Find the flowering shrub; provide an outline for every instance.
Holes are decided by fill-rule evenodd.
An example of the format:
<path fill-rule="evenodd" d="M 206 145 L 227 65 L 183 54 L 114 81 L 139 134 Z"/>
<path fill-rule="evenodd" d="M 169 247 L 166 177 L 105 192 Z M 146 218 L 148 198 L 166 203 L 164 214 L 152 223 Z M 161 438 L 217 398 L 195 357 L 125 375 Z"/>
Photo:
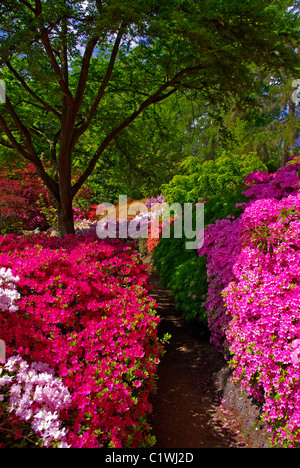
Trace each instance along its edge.
<path fill-rule="evenodd" d="M 236 279 L 233 267 L 246 242 L 245 233 L 248 229 L 252 229 L 260 218 L 260 230 L 265 230 L 264 225 L 272 214 L 273 206 L 276 206 L 277 199 L 282 199 L 290 194 L 295 194 L 299 191 L 298 165 L 293 165 L 279 169 L 276 173 L 271 175 L 261 171 L 257 171 L 248 175 L 245 179 L 245 183 L 250 187 L 243 192 L 248 198 L 247 202 L 238 203 L 243 213 L 237 218 L 229 215 L 226 219 L 217 220 L 212 224 L 208 224 L 205 230 L 205 244 L 198 252 L 200 256 L 207 255 L 207 272 L 209 280 L 207 299 L 205 303 L 211 334 L 211 340 L 227 357 L 228 353 L 227 339 L 225 332 L 230 319 L 226 312 L 226 308 L 222 294 L 223 289 Z M 256 241 L 259 242 L 264 232 L 259 232 L 256 226 Z M 250 211 L 252 204 L 263 207 L 261 210 Z"/>
<path fill-rule="evenodd" d="M 19 277 L 13 276 L 10 269 L 0 268 L 0 310 L 3 312 L 8 311 L 13 312 L 19 309 L 14 302 L 21 297 L 16 288 L 15 284 L 19 281 Z"/>
<path fill-rule="evenodd" d="M 241 204 L 243 211 L 239 218 L 230 217 L 217 221 L 206 228 L 204 248 L 200 249 L 199 255 L 207 255 L 207 269 L 209 282 L 207 299 L 205 304 L 212 335 L 212 340 L 228 359 L 233 370 L 234 379 L 241 382 L 242 389 L 262 403 L 262 418 L 267 422 L 272 438 L 272 444 L 290 447 L 300 447 L 300 394 L 299 389 L 300 367 L 300 231 L 300 203 L 298 167 L 294 165 L 279 170 L 274 174 L 269 174 L 259 171 L 246 177 L 245 182 L 249 187 L 244 193 L 250 200 Z"/>
<path fill-rule="evenodd" d="M 247 208 L 243 222 L 250 225 L 246 235 L 247 243 L 233 266 L 233 271 L 236 278 L 223 292 L 228 314 L 231 319 L 226 333 L 232 356 L 231 365 L 234 370 L 235 380 L 241 380 L 242 388 L 263 403 L 262 415 L 273 432 L 273 442 L 289 447 L 300 447 L 300 393 L 299 389 L 300 369 L 300 254 L 300 195 L 293 195 L 278 201 L 264 200 L 253 204 Z M 257 231 L 260 227 L 264 229 L 260 232 L 259 243 L 257 237 Z M 266 230 L 266 215 L 268 211 L 268 221 Z"/>
<path fill-rule="evenodd" d="M 117 205 L 111 212 L 101 205 L 92 205 L 89 210 L 88 219 L 86 220 L 78 220 L 79 224 L 86 223 L 84 224 L 90 223 L 91 226 L 97 222 L 96 231 L 100 238 L 103 232 L 106 236 L 109 231 L 109 224 L 108 220 L 109 218 L 113 227 L 111 231 L 112 235 L 117 238 L 121 237 L 120 232 L 125 231 L 130 238 L 130 226 L 135 228 L 136 233 L 141 232 L 141 237 L 147 237 L 147 252 L 152 253 L 158 244 L 162 229 L 162 217 L 165 206 L 164 201 L 164 197 L 161 195 L 156 198 L 152 197 L 149 199 L 139 201 L 135 201 L 131 199 L 126 200 L 129 206 L 126 207 L 126 211 L 130 209 L 130 205 L 135 204 L 137 205 L 133 208 L 137 208 L 139 203 L 143 204 L 146 210 L 137 214 L 127 214 L 127 219 L 122 219 L 120 216 L 120 210 L 121 206 Z M 101 207 L 103 215 L 105 214 L 104 219 L 101 214 L 98 217 L 97 213 L 101 213 Z M 152 224 L 152 220 L 156 220 L 158 221 Z"/>
<path fill-rule="evenodd" d="M 46 446 L 61 442 L 73 448 L 92 448 L 102 446 L 125 447 L 151 446 L 152 440 L 146 418 L 151 409 L 148 397 L 155 388 L 156 369 L 163 346 L 157 339 L 157 327 L 159 320 L 154 311 L 155 303 L 149 295 L 148 276 L 133 247 L 118 240 L 99 241 L 92 229 L 88 234 L 69 235 L 62 239 L 44 234 L 21 237 L 10 235 L 0 238 L 0 267 L 11 270 L 13 277 L 19 277 L 15 285 L 21 297 L 15 297 L 15 310 L 0 310 L 0 338 L 5 341 L 9 368 L 2 367 L 2 374 L 6 379 L 11 378 L 0 393 L 5 396 L 0 406 L 7 419 L 6 429 L 14 432 L 18 437 L 39 434 L 39 445 Z M 36 388 L 23 381 L 29 392 L 19 395 L 19 403 L 24 409 L 28 402 L 28 422 L 21 421 L 18 409 L 8 398 L 16 379 L 20 383 L 18 363 L 13 369 L 9 365 L 15 355 L 21 367 L 26 365 L 45 374 L 45 365 L 52 376 L 51 388 L 55 389 L 60 382 L 63 389 L 71 395 L 71 402 L 68 408 L 52 401 L 58 414 L 52 418 L 53 425 L 47 428 L 46 421 L 50 410 L 43 397 L 29 406 L 28 395 L 36 395 Z M 51 439 L 53 426 L 58 429 L 59 439 Z M 41 382 L 38 392 L 42 395 L 45 388 Z"/>
<path fill-rule="evenodd" d="M 223 298 L 221 293 L 228 284 L 235 279 L 233 271 L 233 266 L 241 250 L 240 234 L 241 224 L 240 219 L 234 219 L 234 216 L 228 216 L 228 218 L 223 220 L 216 220 L 215 224 L 209 226 L 205 233 L 205 241 L 204 245 L 200 250 L 200 256 L 206 255 L 207 261 L 207 275 L 208 287 L 206 300 L 203 304 L 207 311 L 207 318 L 211 336 L 211 341 L 226 357 L 228 348 L 225 334 L 230 318 L 227 314 Z"/>
<path fill-rule="evenodd" d="M 203 254 L 203 249 L 198 253 L 197 249 L 186 250 L 186 238 L 174 238 L 174 230 L 172 225 L 170 239 L 165 238 L 161 238 L 153 253 L 153 260 L 162 282 L 171 292 L 175 300 L 176 306 L 183 317 L 189 320 L 196 320 L 207 326 L 208 322 L 207 309 L 204 305 L 208 290 L 207 271 L 206 265 L 207 261 L 206 255 Z M 229 214 L 238 216 L 243 209 L 235 205 L 248 199 L 242 194 L 240 189 L 233 192 L 227 192 L 209 197 L 205 202 L 204 219 L 206 225 L 214 223 L 219 216 L 226 218 Z M 195 219 L 192 224 L 195 225 Z"/>
<path fill-rule="evenodd" d="M 17 230 L 22 229 L 32 230 L 38 227 L 42 229 L 47 229 L 48 225 L 47 219 L 41 211 L 41 206 L 46 207 L 51 207 L 51 202 L 46 188 L 36 174 L 35 168 L 33 164 L 27 164 L 24 169 L 2 170 L 0 174 L 0 216 L 4 217 L 5 225 L 3 229 L 9 230 L 8 224 L 15 227 Z"/>
<path fill-rule="evenodd" d="M 297 172 L 300 166 L 299 164 L 294 164 L 278 169 L 275 174 L 270 174 L 260 171 L 249 174 L 245 179 L 245 183 L 251 187 L 244 191 L 245 195 L 253 200 L 271 198 L 280 199 L 294 193 L 297 193 L 299 189 L 299 178 Z"/>
<path fill-rule="evenodd" d="M 18 425 L 18 419 L 22 421 L 30 422 L 32 429 L 41 439 L 43 447 L 57 446 L 61 448 L 69 448 L 65 441 L 67 432 L 65 428 L 61 427 L 61 422 L 59 419 L 59 412 L 71 408 L 72 398 L 68 390 L 59 378 L 55 378 L 54 373 L 46 363 L 33 363 L 30 365 L 19 356 L 12 356 L 0 371 L 0 391 L 4 388 L 10 388 L 5 394 L 0 394 L 0 401 L 7 406 L 6 412 L 13 413 Z"/>

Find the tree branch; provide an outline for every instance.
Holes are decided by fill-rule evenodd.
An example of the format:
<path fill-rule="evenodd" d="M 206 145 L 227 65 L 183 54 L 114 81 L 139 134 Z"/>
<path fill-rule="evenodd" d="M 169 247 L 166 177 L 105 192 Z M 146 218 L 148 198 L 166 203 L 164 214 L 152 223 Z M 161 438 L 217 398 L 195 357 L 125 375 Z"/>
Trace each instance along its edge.
<path fill-rule="evenodd" d="M 88 43 L 86 47 L 85 52 L 83 57 L 81 71 L 78 83 L 75 99 L 75 108 L 77 113 L 82 103 L 84 93 L 86 88 L 86 85 L 88 77 L 90 61 L 94 50 L 99 39 L 99 36 L 94 36 Z"/>
<path fill-rule="evenodd" d="M 24 125 L 15 111 L 8 97 L 6 97 L 6 101 L 5 106 L 10 114 L 16 125 L 21 135 L 25 137 L 27 147 L 26 149 L 33 154 L 35 154 L 35 150 L 32 141 L 30 133 L 26 126 Z"/>
<path fill-rule="evenodd" d="M 36 94 L 27 84 L 23 78 L 14 68 L 9 62 L 6 62 L 5 64 L 30 95 L 36 100 L 43 105 L 43 107 L 55 115 L 60 119 L 61 118 L 61 114 L 55 109 Z"/>
<path fill-rule="evenodd" d="M 17 152 L 23 156 L 26 160 L 34 164 L 38 174 L 44 182 L 46 186 L 57 200 L 59 200 L 59 195 L 58 184 L 47 174 L 41 161 L 36 154 L 34 147 L 32 153 L 25 147 L 18 142 L 12 133 L 8 126 L 6 121 L 0 113 L 0 124 L 11 143 L 12 148 L 15 148 Z"/>
<path fill-rule="evenodd" d="M 154 94 L 150 96 L 142 103 L 138 109 L 137 109 L 120 124 L 111 131 L 105 138 L 95 153 L 83 174 L 79 178 L 72 188 L 72 196 L 74 197 L 80 188 L 90 175 L 95 167 L 95 166 L 101 155 L 108 146 L 116 137 L 119 133 L 131 123 L 148 107 L 152 104 L 159 102 L 168 97 L 176 91 L 173 89 L 165 94 L 162 94 L 170 87 L 176 86 L 178 79 L 182 76 L 200 70 L 205 67 L 198 65 L 200 66 L 189 67 L 182 70 L 176 74 L 173 78 L 162 85 Z"/>
<path fill-rule="evenodd" d="M 1 423 L 0 427 L 0 431 L 4 431 L 13 435 L 14 436 L 16 435 L 16 431 L 15 431 L 5 428 Z M 22 434 L 21 438 L 35 445 L 36 446 L 38 445 L 37 442 L 34 441 L 28 437 L 23 434 Z"/>
<path fill-rule="evenodd" d="M 12 144 L 1 138 L 0 139 L 0 145 L 5 147 L 7 148 L 14 149 L 14 146 Z"/>
<path fill-rule="evenodd" d="M 37 136 L 42 140 L 50 145 L 55 142 L 52 141 L 54 140 L 51 140 L 48 138 L 36 128 L 33 126 L 31 127 L 29 127 L 29 131 L 33 133 Z"/>
<path fill-rule="evenodd" d="M 24 158 L 29 160 L 32 162 L 26 148 L 19 143 L 17 141 L 8 126 L 7 123 L 2 115 L 0 113 L 0 124 L 2 127 L 5 133 L 9 139 L 13 148 L 15 148 Z"/>
<path fill-rule="evenodd" d="M 47 31 L 44 28 L 41 32 L 41 37 L 44 47 L 49 58 L 53 69 L 58 78 L 58 81 L 62 91 L 67 98 L 71 108 L 75 107 L 74 106 L 74 100 L 72 95 L 65 81 L 57 61 L 54 55 Z"/>
<path fill-rule="evenodd" d="M 19 0 L 19 2 L 23 4 L 29 8 L 32 12 L 36 14 L 36 12 L 35 8 L 30 5 L 30 3 L 25 0 Z"/>
<path fill-rule="evenodd" d="M 153 102 L 154 103 L 152 104 L 157 103 L 165 99 L 175 93 L 178 89 L 177 87 L 174 87 L 172 90 L 165 94 L 157 97 Z"/>
<path fill-rule="evenodd" d="M 86 131 L 93 119 L 95 115 L 100 102 L 103 96 L 105 90 L 109 82 L 115 63 L 118 51 L 120 46 L 121 40 L 125 30 L 125 25 L 121 25 L 121 26 L 117 35 L 112 52 L 106 73 L 104 78 L 102 82 L 96 97 L 88 114 L 82 126 L 75 131 L 73 140 L 75 145 L 81 135 Z M 85 78 L 83 75 L 82 79 L 87 79 L 87 75 Z"/>
<path fill-rule="evenodd" d="M 48 32 L 44 25 L 40 30 L 42 43 L 43 43 L 45 50 L 50 60 L 51 65 L 54 72 L 58 78 L 59 85 L 62 91 L 67 98 L 71 109 L 75 108 L 74 107 L 74 100 L 67 83 L 65 81 L 63 74 L 55 57 L 54 52 L 51 45 Z M 36 16 L 39 17 L 42 12 L 42 5 L 40 0 L 36 0 Z"/>

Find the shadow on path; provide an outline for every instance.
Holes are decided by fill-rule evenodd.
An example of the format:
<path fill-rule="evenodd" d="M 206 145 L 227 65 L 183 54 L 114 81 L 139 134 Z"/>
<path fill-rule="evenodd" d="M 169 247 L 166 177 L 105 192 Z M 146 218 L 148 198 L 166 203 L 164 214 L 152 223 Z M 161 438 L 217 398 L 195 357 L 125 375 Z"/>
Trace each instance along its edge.
<path fill-rule="evenodd" d="M 174 304 L 167 291 L 161 285 L 158 275 L 154 272 L 150 272 L 152 288 L 151 295 L 157 302 L 157 312 L 161 319 L 159 330 L 160 338 L 166 333 L 172 334 L 171 342 L 165 346 L 166 351 L 158 367 L 157 393 L 152 398 L 153 411 L 150 421 L 153 429 L 152 433 L 156 436 L 157 442 L 155 448 L 232 448 L 239 447 L 241 443 L 230 429 L 224 429 L 220 421 L 215 420 L 215 408 L 220 405 L 220 398 L 214 380 L 214 375 L 222 369 L 226 363 L 220 353 L 209 342 L 209 337 L 207 333 L 200 325 L 196 325 L 185 322 L 175 310 Z"/>

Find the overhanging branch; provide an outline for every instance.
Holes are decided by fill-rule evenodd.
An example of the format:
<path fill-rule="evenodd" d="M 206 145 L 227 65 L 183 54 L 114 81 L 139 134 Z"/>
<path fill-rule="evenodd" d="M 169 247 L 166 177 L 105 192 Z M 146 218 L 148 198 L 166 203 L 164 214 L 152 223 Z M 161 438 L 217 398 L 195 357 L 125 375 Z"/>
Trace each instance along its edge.
<path fill-rule="evenodd" d="M 6 65 L 13 74 L 22 85 L 27 92 L 46 109 L 55 115 L 60 119 L 61 118 L 61 114 L 55 109 L 45 101 L 36 94 L 27 84 L 23 78 L 15 69 L 10 62 L 6 62 Z"/>
<path fill-rule="evenodd" d="M 159 102 L 173 94 L 177 89 L 179 78 L 189 73 L 200 70 L 204 67 L 199 65 L 199 66 L 185 68 L 176 74 L 173 78 L 162 85 L 154 94 L 150 96 L 129 116 L 120 124 L 111 131 L 105 138 L 95 153 L 83 174 L 79 178 L 72 188 L 72 196 L 74 197 L 78 191 L 93 171 L 101 155 L 111 142 L 115 139 L 117 135 L 138 117 L 146 108 L 155 103 Z M 168 93 L 163 94 L 169 87 L 173 87 Z"/>
<path fill-rule="evenodd" d="M 59 200 L 59 195 L 58 184 L 47 174 L 41 161 L 38 157 L 35 152 L 31 152 L 24 146 L 19 143 L 14 136 L 9 127 L 4 117 L 0 113 L 0 125 L 8 138 L 10 142 L 10 146 L 4 143 L 4 146 L 8 147 L 13 148 L 20 154 L 28 161 L 34 164 L 37 172 L 49 190 L 56 199 Z M 3 140 L 1 139 L 0 144 L 3 144 Z"/>
<path fill-rule="evenodd" d="M 117 35 L 111 55 L 107 70 L 104 78 L 99 89 L 96 97 L 83 123 L 74 133 L 73 143 L 74 147 L 80 137 L 87 129 L 91 123 L 95 115 L 100 102 L 111 77 L 114 67 L 120 45 L 125 29 L 125 25 L 121 25 L 121 26 Z M 82 78 L 83 82 L 88 77 L 83 76 Z M 81 98 L 82 101 L 82 95 Z"/>

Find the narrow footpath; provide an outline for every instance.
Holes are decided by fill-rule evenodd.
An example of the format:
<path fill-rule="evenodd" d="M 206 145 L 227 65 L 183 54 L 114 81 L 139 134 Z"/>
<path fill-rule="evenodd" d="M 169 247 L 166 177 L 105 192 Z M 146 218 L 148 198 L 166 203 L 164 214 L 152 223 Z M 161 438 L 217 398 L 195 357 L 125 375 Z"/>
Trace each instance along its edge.
<path fill-rule="evenodd" d="M 165 348 L 165 353 L 158 368 L 157 392 L 152 398 L 153 411 L 150 422 L 157 440 L 155 448 L 253 448 L 266 447 L 265 439 L 255 427 L 255 417 L 250 408 L 241 406 L 241 414 L 246 420 L 248 427 L 242 427 L 234 409 L 226 409 L 220 376 L 227 372 L 226 363 L 221 354 L 210 343 L 207 331 L 199 325 L 188 323 L 176 312 L 173 301 L 170 297 L 167 290 L 161 286 L 159 278 L 156 272 L 150 269 L 152 290 L 150 295 L 157 301 L 157 311 L 162 320 L 158 330 L 160 338 L 166 333 L 171 334 L 172 338 Z M 234 398 L 240 400 L 239 393 Z M 253 425 L 250 429 L 250 436 L 248 431 L 249 425 Z"/>

